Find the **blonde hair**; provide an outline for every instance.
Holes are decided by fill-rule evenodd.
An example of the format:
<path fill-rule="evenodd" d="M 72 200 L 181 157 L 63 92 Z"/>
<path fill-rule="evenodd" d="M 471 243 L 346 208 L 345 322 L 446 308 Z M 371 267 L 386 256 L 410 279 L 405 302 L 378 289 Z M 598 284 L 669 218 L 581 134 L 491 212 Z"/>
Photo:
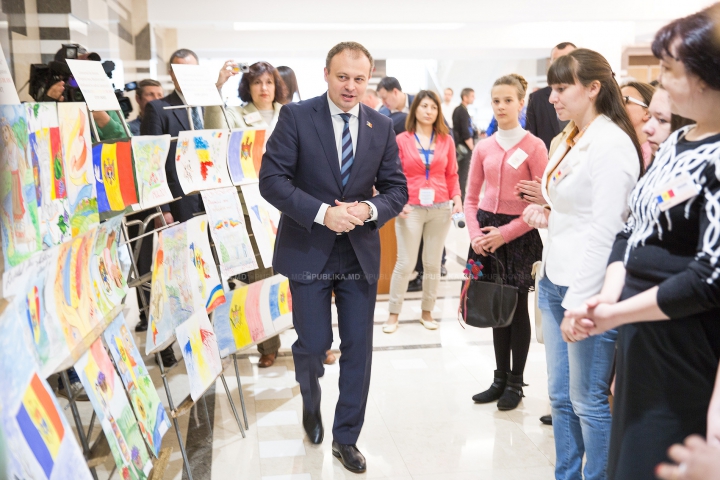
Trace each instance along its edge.
<path fill-rule="evenodd" d="M 514 86 L 518 92 L 518 99 L 522 101 L 525 97 L 527 90 L 528 83 L 522 76 L 518 74 L 512 73 L 513 74 L 506 75 L 499 78 L 494 82 L 493 87 L 497 86 L 502 85 Z"/>

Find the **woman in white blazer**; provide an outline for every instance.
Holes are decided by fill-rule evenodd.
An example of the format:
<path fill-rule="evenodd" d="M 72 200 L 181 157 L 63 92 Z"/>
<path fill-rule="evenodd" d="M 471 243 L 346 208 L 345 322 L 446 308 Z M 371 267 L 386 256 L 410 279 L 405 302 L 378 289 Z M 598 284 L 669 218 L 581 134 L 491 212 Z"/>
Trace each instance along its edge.
<path fill-rule="evenodd" d="M 582 479 L 583 454 L 588 455 L 583 477 L 587 480 L 605 479 L 611 426 L 608 393 L 612 375 L 616 330 L 576 343 L 564 343 L 560 327 L 566 309 L 575 309 L 601 290 L 608 260 L 616 234 L 622 229 L 629 213 L 628 198 L 642 171 L 643 164 L 640 146 L 623 104 L 621 94 L 608 61 L 598 53 L 587 49 L 578 49 L 554 62 L 548 74 L 548 82 L 554 89 L 550 97 L 560 119 L 574 122 L 575 127 L 550 160 L 542 180 L 542 191 L 548 205 L 530 205 L 523 216 L 532 227 L 548 227 L 548 238 L 543 251 L 544 269 L 538 292 L 546 350 L 549 389 L 556 446 L 556 479 Z"/>
<path fill-rule="evenodd" d="M 286 88 L 276 68 L 266 62 L 257 62 L 249 67 L 249 71 L 243 74 L 238 91 L 240 99 L 245 102 L 244 106 L 225 108 L 231 129 L 250 127 L 266 129 L 266 143 L 275 126 L 286 95 Z M 204 124 L 206 129 L 220 129 L 229 127 L 219 107 L 205 107 Z M 220 73 L 217 85 L 218 89 L 233 75 L 233 71 L 227 67 L 232 67 L 227 61 Z"/>

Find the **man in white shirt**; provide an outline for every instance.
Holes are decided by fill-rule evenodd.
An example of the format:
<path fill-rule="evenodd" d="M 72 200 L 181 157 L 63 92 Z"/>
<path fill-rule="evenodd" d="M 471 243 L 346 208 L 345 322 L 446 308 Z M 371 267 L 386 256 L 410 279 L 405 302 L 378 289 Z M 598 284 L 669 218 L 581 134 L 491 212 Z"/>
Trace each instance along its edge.
<path fill-rule="evenodd" d="M 452 88 L 448 87 L 444 90 L 443 96 L 443 100 L 441 108 L 444 118 L 451 130 L 453 126 L 452 116 L 455 109 L 458 105 L 453 99 L 454 92 Z"/>

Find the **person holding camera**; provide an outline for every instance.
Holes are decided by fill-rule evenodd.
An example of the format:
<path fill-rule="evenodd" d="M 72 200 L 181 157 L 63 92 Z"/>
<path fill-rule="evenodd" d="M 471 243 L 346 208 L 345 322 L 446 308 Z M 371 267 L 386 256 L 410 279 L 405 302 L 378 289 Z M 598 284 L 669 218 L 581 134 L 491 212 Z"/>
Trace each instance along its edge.
<path fill-rule="evenodd" d="M 93 141 L 100 141 L 127 138 L 127 134 L 123 126 L 122 121 L 116 112 L 94 111 L 92 115 L 97 127 L 99 137 Z M 57 102 L 74 101 L 84 101 L 80 93 L 79 88 L 70 86 L 65 80 L 60 80 L 50 86 L 39 101 L 53 101 Z M 75 59 L 79 60 L 94 61 L 100 61 L 101 59 L 97 53 L 88 53 L 86 48 L 78 45 L 75 49 L 70 49 L 64 46 L 55 55 L 55 68 L 61 69 L 69 80 L 71 75 L 66 59 L 69 58 L 68 54 L 68 50 L 72 50 L 76 55 Z"/>
<path fill-rule="evenodd" d="M 253 64 L 243 73 L 238 90 L 238 95 L 245 104 L 241 107 L 226 108 L 230 129 L 252 127 L 266 130 L 265 142 L 269 138 L 278 120 L 279 113 L 286 99 L 287 89 L 277 69 L 267 62 L 261 61 Z M 205 122 L 206 128 L 227 128 L 228 126 L 220 107 L 207 107 L 205 113 Z M 230 78 L 239 72 L 237 65 L 231 61 L 227 61 L 222 68 L 216 85 L 219 90 Z"/>
<path fill-rule="evenodd" d="M 383 328 L 384 333 L 394 333 L 398 327 L 398 317 L 402 309 L 404 295 L 408 288 L 408 278 L 414 269 L 421 241 L 423 241 L 423 290 L 421 322 L 426 329 L 435 330 L 440 326 L 432 317 L 440 276 L 441 259 L 445 240 L 451 223 L 451 215 L 463 212 L 454 145 L 441 113 L 441 102 L 436 93 L 423 89 L 415 96 L 406 119 L 405 131 L 396 136 L 401 163 L 408 183 L 408 201 L 396 222 L 395 227 L 398 242 L 397 259 L 392 276 L 390 288 L 389 317 Z"/>
<path fill-rule="evenodd" d="M 524 105 L 527 83 L 519 74 L 509 74 L 496 80 L 491 91 L 491 104 L 499 128 L 494 135 L 478 143 L 473 152 L 466 192 L 465 215 L 471 242 L 469 259 L 483 265 L 481 281 L 495 282 L 500 274 L 504 284 L 518 287 L 518 299 L 512 322 L 508 327 L 493 328 L 493 339 L 497 368 L 494 373 L 494 380 L 489 389 L 472 397 L 475 403 L 489 403 L 497 400 L 498 410 L 511 410 L 517 407 L 523 396 L 523 375 L 530 345 L 531 329 L 528 307 L 528 291 L 535 285 L 531 275 L 532 265 L 542 257 L 542 243 L 538 232 L 525 223 L 521 217 L 526 203 L 515 196 L 514 187 L 520 180 L 529 180 L 541 176 L 548 163 L 547 151 L 543 141 L 523 129 L 518 119 Z M 485 194 L 481 202 L 479 196 L 485 182 Z"/>

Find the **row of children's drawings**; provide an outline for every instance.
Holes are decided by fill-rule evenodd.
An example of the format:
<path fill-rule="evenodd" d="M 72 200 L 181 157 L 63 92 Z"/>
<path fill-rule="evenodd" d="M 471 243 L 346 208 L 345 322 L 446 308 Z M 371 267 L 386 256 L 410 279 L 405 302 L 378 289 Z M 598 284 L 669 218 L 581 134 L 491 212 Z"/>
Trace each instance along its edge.
<path fill-rule="evenodd" d="M 170 144 L 170 136 L 142 137 L 91 145 L 89 114 L 84 103 L 30 103 L 22 105 L 0 105 L 0 220 L 5 268 L 18 265 L 38 251 L 61 243 L 84 233 L 97 226 L 101 216 L 137 208 L 148 208 L 170 202 L 173 198 L 166 179 L 165 166 Z M 180 132 L 175 162 L 181 187 L 186 194 L 207 189 L 257 182 L 265 134 L 264 130 L 214 131 Z"/>

